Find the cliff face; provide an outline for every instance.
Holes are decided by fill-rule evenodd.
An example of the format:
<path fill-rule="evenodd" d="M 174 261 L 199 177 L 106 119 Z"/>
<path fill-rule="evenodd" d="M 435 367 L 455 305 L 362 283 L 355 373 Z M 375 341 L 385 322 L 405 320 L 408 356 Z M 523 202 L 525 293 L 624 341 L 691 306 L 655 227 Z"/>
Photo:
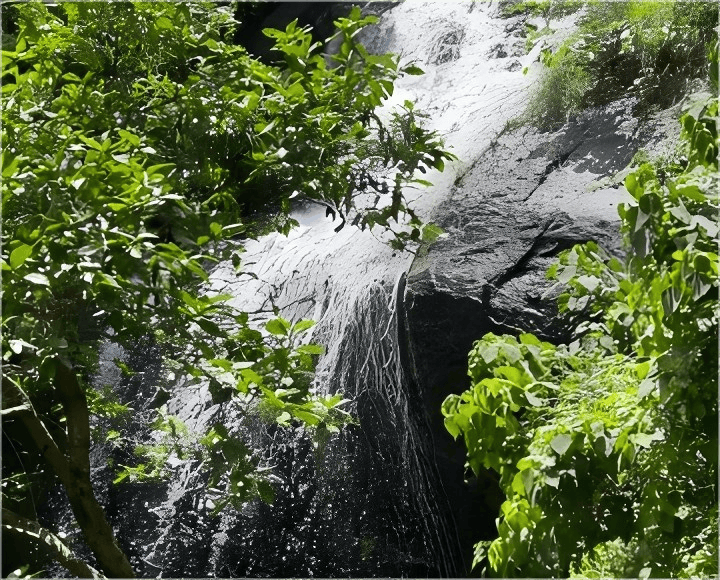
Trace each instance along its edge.
<path fill-rule="evenodd" d="M 617 204 L 630 199 L 616 174 L 628 165 L 638 148 L 670 146 L 668 137 L 678 133 L 677 111 L 668 111 L 641 122 L 631 116 L 633 103 L 630 99 L 587 112 L 555 133 L 542 133 L 526 127 L 507 132 L 492 142 L 457 181 L 448 198 L 432 217 L 449 235 L 418 254 L 409 271 L 405 298 L 409 349 L 417 384 L 422 395 L 434 443 L 435 456 L 443 486 L 448 492 L 460 538 L 493 539 L 495 530 L 485 514 L 497 514 L 501 499 L 492 474 L 463 483 L 465 447 L 453 441 L 444 428 L 441 414 L 437 411 L 448 394 L 462 392 L 470 386 L 467 376 L 467 355 L 474 342 L 488 332 L 514 334 L 530 332 L 553 342 L 568 341 L 571 331 L 557 315 L 554 292 L 544 274 L 560 251 L 592 239 L 615 254 L 621 253 Z M 467 509 L 467 505 L 476 505 L 476 512 Z"/>
<path fill-rule="evenodd" d="M 329 440 L 315 441 L 300 429 L 283 429 L 247 413 L 226 414 L 212 404 L 207 388 L 178 385 L 167 396 L 167 409 L 198 430 L 218 419 L 235 425 L 275 473 L 276 498 L 272 505 L 256 502 L 214 518 L 195 464 L 179 462 L 169 483 L 153 486 L 124 486 L 101 490 L 121 541 L 141 576 L 461 576 L 469 574 L 473 542 L 492 537 L 501 497 L 492 476 L 464 482 L 464 449 L 444 431 L 439 406 L 447 394 L 466 389 L 466 356 L 473 342 L 487 332 L 534 332 L 548 339 L 562 339 L 569 332 L 558 320 L 544 273 L 558 251 L 590 239 L 618 251 L 616 204 L 625 199 L 622 187 L 607 179 L 625 166 L 635 151 L 674 132 L 674 110 L 642 122 L 631 117 L 632 103 L 624 100 L 588 113 L 554 133 L 524 127 L 508 130 L 508 122 L 522 112 L 533 77 L 520 72 L 535 56 L 526 56 L 515 19 L 498 19 L 490 2 L 410 0 L 383 11 L 381 24 L 365 36 L 371 50 L 396 52 L 425 69 L 426 75 L 402 80 L 392 99 L 395 103 L 411 97 L 428 116 L 426 124 L 442 133 L 460 160 L 443 174 L 429 176 L 436 186 L 416 193 L 415 206 L 423 217 L 440 225 L 448 235 L 414 254 L 395 252 L 374 235 L 346 226 L 339 233 L 322 208 L 297 207 L 299 226 L 286 237 L 275 233 L 247 244 L 242 274 L 222 263 L 211 276 L 214 290 L 232 293 L 237 304 L 261 321 L 277 306 L 286 319 L 312 318 L 318 321 L 312 339 L 328 347 L 318 364 L 316 387 L 325 392 L 343 391 L 351 400 L 357 424 Z M 122 389 L 143 413 L 154 396 L 139 378 Z M 94 462 L 103 481 L 112 476 L 104 465 L 108 453 L 98 449 Z M 145 353 L 148 376 L 160 373 L 154 353 Z"/>
<path fill-rule="evenodd" d="M 238 276 L 230 265 L 222 265 L 212 274 L 213 289 L 233 294 L 236 303 L 262 321 L 276 305 L 287 319 L 312 318 L 319 321 L 312 339 L 328 347 L 317 368 L 317 388 L 326 391 L 341 391 L 353 400 L 351 410 L 359 423 L 315 450 L 307 435 L 240 418 L 247 436 L 275 468 L 277 497 L 272 507 L 258 502 L 203 525 L 202 536 L 213 540 L 189 542 L 176 525 L 190 505 L 202 506 L 200 489 L 192 501 L 182 489 L 193 489 L 186 474 L 171 482 L 156 527 L 169 530 L 144 558 L 171 575 L 193 574 L 298 576 L 462 576 L 469 572 L 474 534 L 458 534 L 456 520 L 458 507 L 480 526 L 490 529 L 496 515 L 479 493 L 463 484 L 462 472 L 452 489 L 443 487 L 444 475 L 438 470 L 430 418 L 440 414 L 421 394 L 410 359 L 419 354 L 408 347 L 410 329 L 406 328 L 406 277 L 414 258 L 412 254 L 393 251 L 378 234 L 347 227 L 338 232 L 323 208 L 304 206 L 294 212 L 301 225 L 287 236 L 273 234 L 246 244 L 244 273 Z M 427 74 L 402 80 L 391 100 L 398 104 L 408 97 L 417 101 L 417 109 L 428 114 L 427 124 L 442 133 L 462 161 L 442 174 L 428 176 L 435 186 L 415 193 L 414 207 L 428 219 L 445 203 L 459 170 L 468 166 L 522 104 L 529 79 L 518 72 L 520 51 L 506 21 L 496 18 L 488 6 L 465 2 L 442 4 L 430 1 L 405 3 L 383 12 L 381 24 L 363 39 L 374 52 L 390 51 L 402 54 L 402 62 L 416 62 Z M 181 389 L 168 401 L 168 411 L 180 415 L 191 427 L 207 424 L 214 411 L 203 388 L 191 396 Z"/>

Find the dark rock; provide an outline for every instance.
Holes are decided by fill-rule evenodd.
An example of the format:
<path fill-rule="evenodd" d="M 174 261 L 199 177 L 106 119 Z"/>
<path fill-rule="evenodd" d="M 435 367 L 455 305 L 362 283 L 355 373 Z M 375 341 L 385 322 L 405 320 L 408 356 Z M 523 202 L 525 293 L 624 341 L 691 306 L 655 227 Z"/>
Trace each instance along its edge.
<path fill-rule="evenodd" d="M 409 356 L 427 413 L 438 467 L 467 556 L 472 553 L 472 543 L 495 536 L 494 518 L 497 514 L 501 495 L 491 473 L 486 473 L 471 485 L 462 483 L 465 448 L 460 442 L 455 443 L 445 429 L 439 409 L 446 395 L 468 389 L 467 356 L 472 344 L 487 332 L 517 334 L 528 331 L 553 342 L 568 342 L 572 329 L 558 315 L 550 282 L 544 274 L 559 252 L 592 239 L 614 253 L 620 254 L 619 220 L 614 208 L 625 198 L 616 184 L 610 183 L 589 192 L 588 184 L 613 174 L 627 165 L 637 148 L 647 141 L 660 140 L 652 131 L 638 131 L 638 122 L 630 114 L 634 101 L 628 100 L 588 112 L 556 133 L 543 133 L 527 128 L 504 133 L 489 146 L 457 183 L 448 201 L 440 207 L 433 219 L 448 235 L 428 248 L 421 248 L 408 275 L 405 300 Z"/>
<path fill-rule="evenodd" d="M 266 62 L 271 61 L 278 56 L 271 51 L 274 40 L 264 35 L 262 31 L 265 27 L 284 30 L 289 23 L 297 19 L 299 27 L 310 26 L 315 40 L 322 43 L 335 32 L 333 21 L 341 16 L 346 16 L 350 11 L 352 4 L 340 2 L 317 2 L 290 1 L 280 2 L 239 3 L 236 12 L 236 18 L 242 23 L 235 31 L 235 42 L 245 47 L 250 54 Z"/>
<path fill-rule="evenodd" d="M 506 70 L 512 72 L 520 70 L 522 68 L 522 64 L 519 60 L 515 59 L 508 65 Z"/>
<path fill-rule="evenodd" d="M 501 43 L 494 46 L 491 50 L 489 56 L 491 58 L 506 58 L 508 55 L 504 45 Z"/>
<path fill-rule="evenodd" d="M 521 20 L 516 18 L 507 23 L 504 28 L 504 31 L 509 34 L 518 32 L 523 33 L 523 24 Z"/>
<path fill-rule="evenodd" d="M 299 27 L 311 26 L 314 41 L 324 42 L 336 32 L 334 22 L 337 18 L 347 16 L 354 4 L 345 2 L 324 2 L 286 1 L 284 2 L 266 2 L 238 3 L 235 16 L 241 23 L 235 33 L 235 42 L 245 47 L 250 54 L 266 62 L 271 61 L 279 56 L 272 52 L 274 41 L 262 33 L 263 28 L 272 28 L 284 30 L 289 23 L 297 19 Z M 379 2 L 366 2 L 362 9 L 363 15 L 380 15 L 395 6 L 397 2 L 377 1 Z M 333 53 L 333 47 L 325 46 L 326 50 Z"/>
<path fill-rule="evenodd" d="M 460 50 L 464 37 L 465 33 L 463 29 L 449 25 L 447 29 L 441 33 L 431 50 L 430 62 L 438 65 L 447 63 L 456 60 L 460 57 Z"/>

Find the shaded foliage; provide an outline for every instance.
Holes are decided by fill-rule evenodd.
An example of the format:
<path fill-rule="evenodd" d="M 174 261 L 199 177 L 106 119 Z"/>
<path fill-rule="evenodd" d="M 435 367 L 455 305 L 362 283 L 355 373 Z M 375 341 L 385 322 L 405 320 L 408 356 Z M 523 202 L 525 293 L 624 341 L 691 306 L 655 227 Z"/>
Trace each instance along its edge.
<path fill-rule="evenodd" d="M 497 539 L 476 545 L 475 562 L 489 574 L 501 576 L 670 577 L 711 576 L 718 567 L 717 492 L 717 396 L 718 324 L 720 320 L 717 239 L 718 231 L 718 101 L 714 98 L 682 117 L 682 146 L 675 163 L 639 166 L 624 182 L 634 201 L 618 208 L 628 255 L 623 261 L 613 257 L 592 242 L 565 251 L 548 273 L 566 288 L 559 298 L 559 309 L 579 322 L 574 343 L 556 346 L 529 335 L 499 337 L 491 334 L 476 342 L 469 359 L 470 391 L 448 397 L 442 406 L 448 431 L 466 442 L 469 466 L 476 474 L 487 468 L 496 471 L 507 499 L 501 506 Z M 717 46 L 711 59 L 716 70 Z"/>

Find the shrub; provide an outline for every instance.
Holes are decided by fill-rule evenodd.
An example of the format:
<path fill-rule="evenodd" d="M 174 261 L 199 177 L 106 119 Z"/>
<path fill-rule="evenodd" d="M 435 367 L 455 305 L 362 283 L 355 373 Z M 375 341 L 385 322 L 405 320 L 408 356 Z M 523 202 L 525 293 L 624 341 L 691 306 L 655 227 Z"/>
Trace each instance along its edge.
<path fill-rule="evenodd" d="M 484 469 L 495 469 L 507 499 L 501 506 L 497 539 L 477 544 L 474 563 L 499 576 L 564 576 L 571 572 L 586 576 L 655 577 L 715 575 L 718 567 L 717 490 L 718 445 L 717 398 L 718 329 L 720 320 L 717 238 L 720 228 L 718 213 L 718 101 L 713 98 L 697 113 L 681 117 L 684 163 L 660 168 L 645 163 L 627 177 L 625 184 L 634 201 L 619 208 L 628 258 L 620 262 L 592 242 L 564 251 L 548 273 L 567 289 L 559 298 L 560 311 L 587 319 L 577 326 L 577 341 L 557 347 L 526 334 L 519 337 L 487 335 L 476 342 L 468 360 L 472 387 L 461 395 L 449 395 L 442 407 L 448 432 L 465 440 L 469 467 L 477 474 Z M 717 68 L 717 47 L 713 52 L 713 66 Z"/>
<path fill-rule="evenodd" d="M 528 105 L 526 115 L 540 127 L 547 128 L 561 125 L 582 111 L 584 97 L 591 83 L 591 76 L 578 58 L 573 55 L 568 55 L 553 60 L 544 70 L 532 99 Z"/>
<path fill-rule="evenodd" d="M 578 30 L 555 49 L 546 46 L 539 57 L 547 69 L 538 82 L 539 86 L 526 111 L 531 122 L 542 128 L 551 128 L 565 121 L 584 108 L 603 105 L 623 97 L 634 96 L 638 101 L 636 113 L 642 114 L 671 105 L 684 95 L 690 86 L 705 75 L 706 55 L 718 25 L 718 13 L 716 5 L 710 2 L 649 2 L 638 0 L 623 2 L 593 1 L 586 2 L 578 20 Z M 548 11 L 548 24 L 553 16 Z M 542 39 L 536 31 L 533 37 Z"/>

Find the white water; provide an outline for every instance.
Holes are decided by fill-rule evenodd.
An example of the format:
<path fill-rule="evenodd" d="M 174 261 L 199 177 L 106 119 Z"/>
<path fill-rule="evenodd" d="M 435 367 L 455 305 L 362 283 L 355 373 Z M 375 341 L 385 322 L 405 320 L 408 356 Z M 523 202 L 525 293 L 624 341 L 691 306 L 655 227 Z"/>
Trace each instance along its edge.
<path fill-rule="evenodd" d="M 375 574 L 456 576 L 463 573 L 454 526 L 436 475 L 423 414 L 401 360 L 397 309 L 403 274 L 408 271 L 414 256 L 409 252 L 397 252 L 376 238 L 383 233 L 362 231 L 347 224 L 339 233 L 323 208 L 306 206 L 293 214 L 300 224 L 287 236 L 272 234 L 246 244 L 243 273 L 237 274 L 231 264 L 220 264 L 211 276 L 212 291 L 232 293 L 234 305 L 263 319 L 276 305 L 287 320 L 317 319 L 313 340 L 327 347 L 316 369 L 316 385 L 320 392 L 344 391 L 355 400 L 353 410 L 360 417 L 361 433 L 347 435 L 322 459 L 315 458 L 315 474 L 293 492 L 286 484 L 284 493 L 306 502 L 296 516 L 300 523 L 293 524 L 309 574 L 349 575 Z M 447 165 L 445 172 L 422 176 L 436 185 L 406 194 L 421 217 L 432 220 L 433 209 L 447 201 L 455 178 L 484 151 L 510 118 L 521 113 L 530 79 L 521 72 L 532 57 L 491 58 L 499 45 L 511 56 L 516 39 L 505 32 L 508 21 L 494 17 L 496 6 L 488 2 L 409 0 L 383 14 L 379 26 L 364 37 L 370 51 L 399 53 L 402 65 L 412 62 L 425 70 L 426 75 L 401 78 L 387 108 L 408 98 L 417 102 L 416 109 L 429 115 L 425 127 L 439 132 L 460 160 Z M 318 570 L 307 563 L 322 555 L 321 543 L 339 539 L 341 549 L 356 553 L 358 543 L 369 538 L 374 568 L 343 568 L 341 561 Z M 224 554 L 262 550 L 270 557 L 289 546 L 272 540 L 258 547 L 234 532 L 213 537 L 213 562 L 228 562 Z M 209 419 L 208 405 L 184 391 L 168 402 L 169 409 L 195 428 Z M 226 528 L 249 538 L 278 524 L 257 519 L 252 505 Z M 186 485 L 180 479 L 171 483 L 170 504 L 184 495 Z M 277 566 L 271 574 L 303 575 L 302 568 L 287 570 Z M 384 562 L 405 561 L 404 568 L 386 568 Z M 167 543 L 163 538 L 153 553 L 167 553 Z M 251 575 L 262 568 L 246 568 L 242 574 Z M 285 535 L 288 528 L 278 528 L 278 534 Z M 198 394 L 210 398 L 201 386 Z"/>
<path fill-rule="evenodd" d="M 364 41 L 371 51 L 399 53 L 402 66 L 413 62 L 425 70 L 425 75 L 404 77 L 398 81 L 395 92 L 386 109 L 409 98 L 417 103 L 416 110 L 428 115 L 425 126 L 443 136 L 447 145 L 460 159 L 447 165 L 444 173 L 435 172 L 424 177 L 435 184 L 431 187 L 406 193 L 421 217 L 431 220 L 433 208 L 444 202 L 458 173 L 468 166 L 502 129 L 507 121 L 522 111 L 530 79 L 520 71 L 533 57 L 490 58 L 493 48 L 501 44 L 509 55 L 508 41 L 518 41 L 504 32 L 508 21 L 493 16 L 497 7 L 490 2 L 419 0 L 408 0 L 383 14 L 380 23 L 366 34 Z M 274 304 L 280 308 L 283 316 L 292 319 L 307 317 L 320 321 L 317 332 L 330 347 L 318 369 L 320 376 L 331 367 L 339 354 L 332 349 L 338 344 L 357 301 L 378 285 L 391 291 L 401 274 L 408 270 L 414 254 L 396 252 L 377 239 L 383 232 L 363 232 L 349 225 L 335 234 L 336 223 L 324 216 L 324 208 L 310 206 L 293 214 L 301 224 L 287 236 L 272 234 L 248 243 L 243 258 L 245 271 L 256 276 L 237 275 L 230 264 L 220 265 L 212 275 L 213 290 L 232 293 L 236 306 L 247 311 L 268 310 Z M 444 54 L 456 59 L 437 63 Z"/>

